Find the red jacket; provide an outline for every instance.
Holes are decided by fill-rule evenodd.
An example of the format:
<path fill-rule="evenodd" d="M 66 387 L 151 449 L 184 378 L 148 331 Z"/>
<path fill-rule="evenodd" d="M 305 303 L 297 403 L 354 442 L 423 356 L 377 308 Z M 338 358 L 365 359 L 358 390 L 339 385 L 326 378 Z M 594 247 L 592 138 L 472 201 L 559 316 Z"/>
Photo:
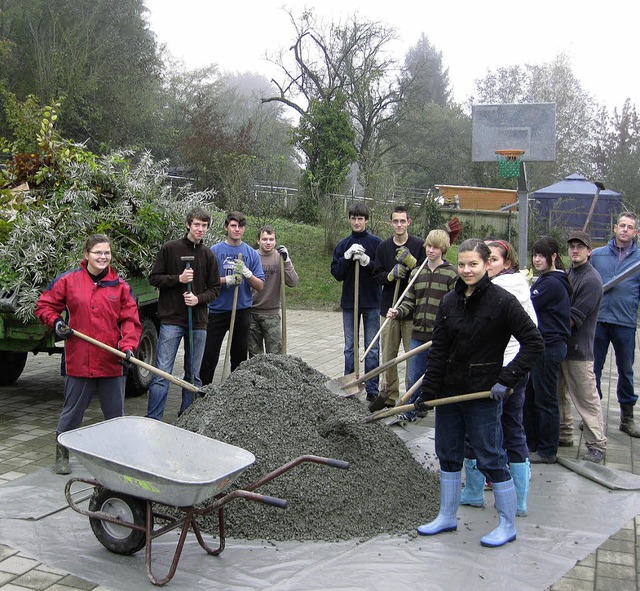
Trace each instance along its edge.
<path fill-rule="evenodd" d="M 137 349 L 142 331 L 135 299 L 128 284 L 120 278 L 110 266 L 104 278 L 95 283 L 86 270 L 87 261 L 83 260 L 80 268 L 69 271 L 55 278 L 39 298 L 34 314 L 50 328 L 66 309 L 68 314 L 67 324 L 72 328 L 121 351 Z M 96 378 L 122 376 L 124 370 L 119 357 L 110 352 L 71 335 L 65 342 L 64 374 L 75 377 Z"/>

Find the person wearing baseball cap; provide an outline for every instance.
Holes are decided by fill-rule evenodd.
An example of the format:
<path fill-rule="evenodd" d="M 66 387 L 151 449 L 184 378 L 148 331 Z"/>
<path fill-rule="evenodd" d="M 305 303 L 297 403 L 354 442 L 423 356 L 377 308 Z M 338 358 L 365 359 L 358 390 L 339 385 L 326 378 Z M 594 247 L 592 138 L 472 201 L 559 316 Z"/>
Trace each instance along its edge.
<path fill-rule="evenodd" d="M 583 456 L 583 460 L 599 463 L 603 460 L 606 449 L 606 439 L 600 399 L 597 388 L 594 370 L 594 358 L 593 345 L 597 319 L 602 297 L 602 281 L 600 275 L 592 266 L 589 261 L 591 254 L 591 239 L 589 234 L 579 229 L 571 232 L 567 241 L 568 253 L 571 263 L 568 275 L 573 287 L 571 298 L 571 333 L 567 345 L 567 355 L 561 366 L 559 381 L 560 423 L 560 446 L 573 446 L 573 422 L 571 408 L 572 401 L 582 419 L 587 453 Z"/>

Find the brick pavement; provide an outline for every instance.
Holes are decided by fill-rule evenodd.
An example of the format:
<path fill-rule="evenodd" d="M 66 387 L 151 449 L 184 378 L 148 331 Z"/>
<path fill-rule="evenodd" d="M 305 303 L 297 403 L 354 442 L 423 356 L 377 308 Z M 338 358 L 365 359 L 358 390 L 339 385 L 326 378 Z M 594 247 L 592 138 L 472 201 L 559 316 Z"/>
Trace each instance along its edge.
<path fill-rule="evenodd" d="M 59 374 L 59 357 L 43 354 L 29 357 L 24 373 L 14 385 L 0 388 L 0 485 L 53 464 L 56 423 L 61 406 L 62 379 Z M 640 515 L 611 537 L 594 552 L 551 586 L 549 591 L 623 591 L 640 589 L 640 544 Z M 341 315 L 337 312 L 289 311 L 287 318 L 289 354 L 300 357 L 311 366 L 332 377 L 340 375 L 343 367 L 342 349 L 343 345 Z M 106 591 L 106 588 L 42 564 L 26 554 L 0 544 L 0 591 L 45 590 L 49 591 L 82 590 Z M 609 373 L 604 381 L 607 385 L 603 408 L 609 441 L 605 464 L 640 475 L 639 440 L 632 439 L 618 430 L 619 411 L 615 395 L 615 372 L 608 363 Z M 146 408 L 146 396 L 126 399 L 126 413 L 132 415 L 144 415 Z M 576 447 L 561 448 L 560 455 L 580 459 L 585 450 L 577 428 L 575 432 Z M 179 389 L 172 385 L 165 417 L 171 421 L 178 411 Z M 86 414 L 85 424 L 102 420 L 98 404 L 93 403 Z M 213 380 L 219 381 L 222 362 Z M 174 374 L 179 375 L 177 364 Z M 430 414 L 426 421 L 433 420 Z"/>

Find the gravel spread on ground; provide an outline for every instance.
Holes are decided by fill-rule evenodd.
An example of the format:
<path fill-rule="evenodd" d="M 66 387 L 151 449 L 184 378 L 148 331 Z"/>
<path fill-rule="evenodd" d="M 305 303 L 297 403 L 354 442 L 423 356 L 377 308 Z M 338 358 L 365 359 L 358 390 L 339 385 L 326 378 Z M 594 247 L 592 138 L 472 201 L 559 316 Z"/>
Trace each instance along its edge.
<path fill-rule="evenodd" d="M 299 456 L 308 454 L 348 461 L 351 468 L 344 470 L 313 463 L 303 463 L 255 491 L 284 499 L 290 503 L 285 510 L 241 499 L 234 500 L 225 506 L 226 535 L 232 538 L 282 540 L 342 540 L 372 537 L 381 533 L 396 534 L 415 531 L 416 526 L 434 518 L 439 508 L 439 486 L 437 476 L 419 464 L 405 445 L 389 427 L 380 422 L 364 423 L 363 419 L 369 414 L 367 407 L 354 397 L 339 397 L 324 386 L 329 378 L 294 356 L 266 354 L 254 357 L 240 365 L 222 385 L 205 387 L 206 396 L 196 401 L 177 421 L 177 426 L 246 449 L 256 456 L 255 464 L 243 472 L 232 488 L 242 488 Z M 216 511 L 199 521 L 206 532 L 216 534 L 218 530 Z"/>

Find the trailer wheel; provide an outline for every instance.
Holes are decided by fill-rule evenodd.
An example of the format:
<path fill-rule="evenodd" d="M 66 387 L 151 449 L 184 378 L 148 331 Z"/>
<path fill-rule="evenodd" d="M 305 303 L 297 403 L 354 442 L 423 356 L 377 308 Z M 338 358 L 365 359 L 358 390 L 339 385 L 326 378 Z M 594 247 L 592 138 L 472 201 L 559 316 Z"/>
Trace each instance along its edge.
<path fill-rule="evenodd" d="M 7 386 L 13 384 L 21 375 L 26 364 L 28 353 L 26 352 L 0 351 L 0 364 L 3 368 L 3 371 L 0 375 L 0 386 Z"/>
<path fill-rule="evenodd" d="M 152 365 L 155 361 L 158 337 L 156 327 L 150 318 L 141 318 L 142 332 L 138 349 L 136 353 L 136 358 L 148 364 Z M 126 395 L 131 397 L 143 395 L 148 389 L 151 383 L 153 376 L 152 372 L 144 368 L 132 364 L 128 371 L 126 390 Z"/>
<path fill-rule="evenodd" d="M 102 511 L 124 522 L 145 526 L 146 518 L 146 501 L 141 499 L 102 488 L 96 488 L 90 500 L 89 511 Z M 140 531 L 108 522 L 95 517 L 89 517 L 90 525 L 98 541 L 106 548 L 115 554 L 130 555 L 142 549 L 146 543 L 146 535 L 144 531 Z"/>

